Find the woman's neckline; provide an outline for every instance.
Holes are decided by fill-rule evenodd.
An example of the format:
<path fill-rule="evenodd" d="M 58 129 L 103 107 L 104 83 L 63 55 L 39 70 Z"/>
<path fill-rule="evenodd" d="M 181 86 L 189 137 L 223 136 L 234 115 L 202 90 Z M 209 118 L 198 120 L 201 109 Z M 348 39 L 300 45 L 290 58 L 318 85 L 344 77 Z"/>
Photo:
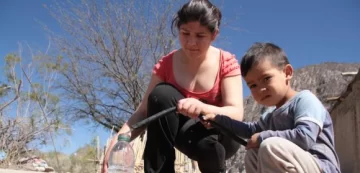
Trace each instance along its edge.
<path fill-rule="evenodd" d="M 174 72 L 174 56 L 177 51 L 173 51 L 175 52 L 171 55 L 171 67 L 172 71 L 171 73 L 172 77 L 174 80 L 175 84 L 179 89 L 187 92 L 192 94 L 199 95 L 206 94 L 212 91 L 216 86 L 218 82 L 220 77 L 221 65 L 223 61 L 223 50 L 219 48 L 217 48 L 219 51 L 220 56 L 219 61 L 219 68 L 217 73 L 216 78 L 212 87 L 207 91 L 202 92 L 198 92 L 190 91 L 186 89 L 179 85 L 177 81 L 176 80 Z"/>

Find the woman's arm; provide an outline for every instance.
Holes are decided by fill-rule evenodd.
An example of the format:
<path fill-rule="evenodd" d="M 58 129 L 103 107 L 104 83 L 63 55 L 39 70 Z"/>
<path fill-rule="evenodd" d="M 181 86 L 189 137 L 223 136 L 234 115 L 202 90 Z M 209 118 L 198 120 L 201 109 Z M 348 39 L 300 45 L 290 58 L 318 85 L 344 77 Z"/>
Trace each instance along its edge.
<path fill-rule="evenodd" d="M 146 91 L 141 102 L 138 107 L 134 113 L 129 119 L 123 126 L 119 131 L 118 134 L 120 134 L 128 132 L 130 130 L 130 126 L 146 118 L 147 116 L 147 107 L 148 97 L 150 93 L 154 88 L 157 84 L 161 83 L 162 81 L 160 78 L 155 75 L 152 75 L 150 82 Z M 142 128 L 141 129 L 132 131 L 131 136 L 131 140 L 135 139 L 138 136 L 144 131 L 146 127 Z"/>
<path fill-rule="evenodd" d="M 243 105 L 243 91 L 241 75 L 237 75 L 235 76 L 230 76 L 223 79 L 221 85 L 221 90 L 223 105 L 223 107 L 219 107 L 211 105 L 206 104 L 205 107 L 206 112 L 209 113 L 219 114 L 227 116 L 235 120 L 242 121 L 243 119 L 243 114 L 244 110 Z"/>
<path fill-rule="evenodd" d="M 130 126 L 146 118 L 147 116 L 147 105 L 148 97 L 150 93 L 156 85 L 162 82 L 160 78 L 153 74 L 151 78 L 151 80 L 145 93 L 141 102 L 138 107 L 134 113 L 129 119 L 122 127 L 117 134 L 113 138 L 110 143 L 105 155 L 104 160 L 104 164 L 106 164 L 110 154 L 110 152 L 115 144 L 116 144 L 119 133 L 120 134 L 126 133 L 130 131 Z M 135 139 L 138 136 L 145 130 L 145 126 L 144 128 L 138 129 L 131 132 L 131 140 Z"/>

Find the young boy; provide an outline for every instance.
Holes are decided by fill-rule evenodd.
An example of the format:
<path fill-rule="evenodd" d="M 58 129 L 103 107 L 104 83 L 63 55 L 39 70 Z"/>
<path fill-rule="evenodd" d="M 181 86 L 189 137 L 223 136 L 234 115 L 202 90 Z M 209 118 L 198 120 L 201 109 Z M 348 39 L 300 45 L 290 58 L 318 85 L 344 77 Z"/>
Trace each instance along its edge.
<path fill-rule="evenodd" d="M 338 158 L 334 145 L 334 137 L 332 121 L 329 114 L 317 97 L 307 90 L 297 92 L 291 88 L 290 81 L 293 75 L 293 68 L 290 64 L 284 51 L 279 47 L 271 43 L 255 43 L 247 52 L 243 57 L 241 63 L 241 72 L 256 102 L 271 108 L 262 115 L 259 121 L 255 122 L 239 122 L 222 115 L 208 114 L 204 116 L 204 120 L 212 120 L 228 128 L 241 137 L 249 139 L 246 147 L 247 151 L 245 159 L 245 167 L 247 173 L 281 173 L 285 172 L 310 173 L 340 173 L 340 168 Z"/>

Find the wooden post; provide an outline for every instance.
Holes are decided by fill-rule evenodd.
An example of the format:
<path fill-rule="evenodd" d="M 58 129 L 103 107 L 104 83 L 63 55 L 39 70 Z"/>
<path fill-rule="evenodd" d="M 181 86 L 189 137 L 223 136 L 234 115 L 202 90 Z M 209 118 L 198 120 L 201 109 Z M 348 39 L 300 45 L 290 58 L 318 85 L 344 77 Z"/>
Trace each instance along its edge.
<path fill-rule="evenodd" d="M 100 156 L 100 141 L 99 136 L 96 136 L 96 153 L 95 160 L 97 161 L 96 164 L 97 164 L 95 168 L 95 172 L 98 173 L 100 173 L 101 167 L 100 161 L 101 163 Z"/>

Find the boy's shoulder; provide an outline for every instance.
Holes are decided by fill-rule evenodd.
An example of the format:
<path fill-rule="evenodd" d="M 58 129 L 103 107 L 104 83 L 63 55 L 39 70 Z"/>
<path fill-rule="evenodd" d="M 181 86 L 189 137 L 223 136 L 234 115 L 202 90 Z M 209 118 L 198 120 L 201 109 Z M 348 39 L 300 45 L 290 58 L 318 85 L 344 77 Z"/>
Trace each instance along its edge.
<path fill-rule="evenodd" d="M 289 100 L 283 105 L 277 109 L 276 110 L 275 106 L 266 108 L 264 112 L 260 116 L 264 118 L 270 115 L 275 114 L 275 115 L 280 113 L 287 112 L 291 114 L 295 114 L 300 111 L 302 112 L 315 107 L 319 110 L 326 110 L 322 103 L 321 102 L 315 94 L 314 94 L 309 90 L 302 90 L 298 92 L 297 93 L 297 94 Z M 289 110 L 290 111 L 285 111 L 285 110 Z"/>
<path fill-rule="evenodd" d="M 303 121 L 310 121 L 316 124 L 321 128 L 322 128 L 324 123 L 328 117 L 329 115 L 328 111 L 322 103 L 315 94 L 308 90 L 303 90 L 298 93 L 296 98 L 293 102 L 291 107 L 290 105 L 290 112 L 294 118 L 295 123 Z"/>
<path fill-rule="evenodd" d="M 309 90 L 301 90 L 303 91 L 299 91 L 295 97 L 289 101 L 289 104 L 292 104 L 294 106 L 307 106 L 311 107 L 316 106 L 323 106 L 322 102 L 320 101 L 318 97 Z"/>
<path fill-rule="evenodd" d="M 304 105 L 313 104 L 317 105 L 321 104 L 322 105 L 321 101 L 318 98 L 318 97 L 309 90 L 302 90 L 298 92 L 297 92 L 295 96 L 294 96 L 283 105 L 279 108 L 276 110 L 281 110 L 295 107 L 299 105 Z"/>
<path fill-rule="evenodd" d="M 300 98 L 305 98 L 318 99 L 316 95 L 314 94 L 309 90 L 303 90 L 299 91 L 297 95 L 299 99 Z"/>
<path fill-rule="evenodd" d="M 287 109 L 292 107 L 299 103 L 310 102 L 310 103 L 315 102 L 319 102 L 321 103 L 317 96 L 313 94 L 310 90 L 303 90 L 298 92 L 297 92 L 295 96 L 294 96 L 285 103 L 280 107 L 277 110 L 275 106 L 274 106 L 266 108 L 263 114 L 265 115 L 271 113 L 275 112 L 274 111 Z"/>
<path fill-rule="evenodd" d="M 302 90 L 296 94 L 296 95 L 279 108 L 275 109 L 275 107 L 270 107 L 261 115 L 260 120 L 263 124 L 267 124 L 271 121 L 276 117 L 276 123 L 281 123 L 294 122 L 290 124 L 293 124 L 302 121 L 311 121 L 317 124 L 322 128 L 324 122 L 328 115 L 328 112 L 321 102 L 311 91 L 307 90 Z"/>

